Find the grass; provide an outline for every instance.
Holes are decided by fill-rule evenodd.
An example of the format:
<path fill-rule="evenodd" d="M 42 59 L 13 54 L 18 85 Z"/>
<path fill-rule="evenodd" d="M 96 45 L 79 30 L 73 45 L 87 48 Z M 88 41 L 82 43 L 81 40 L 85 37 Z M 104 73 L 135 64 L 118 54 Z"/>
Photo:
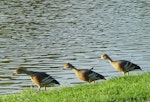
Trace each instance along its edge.
<path fill-rule="evenodd" d="M 136 75 L 124 76 L 110 79 L 102 82 L 93 83 L 91 84 L 77 85 L 73 87 L 66 87 L 54 89 L 46 91 L 42 91 L 37 93 L 34 92 L 34 90 L 26 90 L 21 93 L 17 94 L 4 95 L 0 96 L 0 102 L 150 102 L 150 73 L 144 73 L 146 74 Z"/>

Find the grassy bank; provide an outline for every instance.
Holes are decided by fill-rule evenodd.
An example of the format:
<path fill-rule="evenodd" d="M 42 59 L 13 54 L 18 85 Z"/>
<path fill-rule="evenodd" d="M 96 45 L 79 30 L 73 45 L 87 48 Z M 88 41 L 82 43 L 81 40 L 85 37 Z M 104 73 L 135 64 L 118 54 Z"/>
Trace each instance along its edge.
<path fill-rule="evenodd" d="M 55 89 L 53 90 L 43 91 L 36 93 L 35 94 L 34 90 L 26 90 L 19 94 L 6 95 L 0 96 L 0 102 L 150 102 L 150 73 L 146 73 L 141 75 L 136 75 L 124 76 L 111 79 L 107 80 L 102 82 L 89 84 L 83 85 L 77 85 L 73 87 L 67 87 Z"/>

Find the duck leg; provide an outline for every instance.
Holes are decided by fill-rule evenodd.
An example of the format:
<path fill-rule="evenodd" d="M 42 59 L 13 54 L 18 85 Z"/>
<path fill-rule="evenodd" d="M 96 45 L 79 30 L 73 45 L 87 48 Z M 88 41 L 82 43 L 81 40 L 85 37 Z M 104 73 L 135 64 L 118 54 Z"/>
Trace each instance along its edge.
<path fill-rule="evenodd" d="M 46 85 L 44 88 L 46 92 Z"/>

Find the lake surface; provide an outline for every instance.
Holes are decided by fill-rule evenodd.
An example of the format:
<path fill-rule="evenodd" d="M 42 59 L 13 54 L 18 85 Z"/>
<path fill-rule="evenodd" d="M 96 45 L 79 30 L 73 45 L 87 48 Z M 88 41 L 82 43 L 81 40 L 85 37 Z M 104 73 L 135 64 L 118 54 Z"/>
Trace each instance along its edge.
<path fill-rule="evenodd" d="M 113 59 L 116 60 L 123 59 L 131 61 L 141 66 L 144 71 L 139 71 L 131 72 L 131 74 L 139 74 L 150 71 L 150 4 L 149 0 L 90 0 L 86 1 L 78 0 L 1 0 L 0 3 L 0 94 L 5 94 L 21 92 L 23 90 L 27 87 L 33 87 L 34 85 L 31 81 L 29 77 L 24 74 L 12 76 L 14 70 L 19 67 L 25 67 L 29 70 L 46 72 L 52 76 L 61 83 L 61 86 L 72 86 L 78 84 L 86 84 L 86 83 L 78 79 L 71 70 L 62 70 L 63 64 L 68 62 L 80 69 L 86 68 L 88 69 L 94 66 L 94 71 L 95 71 L 105 76 L 107 79 L 123 75 L 110 66 L 110 64 L 106 61 L 100 61 L 99 59 L 101 54 L 106 53 Z M 35 90 L 37 88 L 35 85 Z M 97 81 L 101 82 L 102 80 Z"/>

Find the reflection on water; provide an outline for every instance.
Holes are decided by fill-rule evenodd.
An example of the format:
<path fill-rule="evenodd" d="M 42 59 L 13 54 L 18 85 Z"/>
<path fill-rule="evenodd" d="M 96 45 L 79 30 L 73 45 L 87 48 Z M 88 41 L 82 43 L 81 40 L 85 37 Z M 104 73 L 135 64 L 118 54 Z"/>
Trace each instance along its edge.
<path fill-rule="evenodd" d="M 143 68 L 144 72 L 149 71 L 149 62 L 150 36 L 149 32 L 150 16 L 150 5 L 147 0 L 139 1 L 127 0 L 113 1 L 107 0 L 103 1 L 97 0 L 84 1 L 78 0 L 74 1 L 66 0 L 41 0 L 9 1 L 1 0 L 0 3 L 0 61 L 0 94 L 3 94 L 19 92 L 25 87 L 29 87 L 34 85 L 30 80 L 28 76 L 24 75 L 12 76 L 12 72 L 18 67 L 25 67 L 29 70 L 46 72 L 58 80 L 61 84 L 61 86 L 71 86 L 75 84 L 83 84 L 84 82 L 80 81 L 74 74 L 71 70 L 62 70 L 64 63 L 69 62 L 76 66 L 78 68 L 90 68 L 94 65 L 94 71 L 95 71 L 109 78 L 122 75 L 110 66 L 108 62 L 104 61 L 100 61 L 99 58 L 102 53 L 106 53 L 110 55 L 113 59 L 126 59 L 138 64 Z M 142 72 L 130 72 L 133 73 L 140 73 Z"/>

